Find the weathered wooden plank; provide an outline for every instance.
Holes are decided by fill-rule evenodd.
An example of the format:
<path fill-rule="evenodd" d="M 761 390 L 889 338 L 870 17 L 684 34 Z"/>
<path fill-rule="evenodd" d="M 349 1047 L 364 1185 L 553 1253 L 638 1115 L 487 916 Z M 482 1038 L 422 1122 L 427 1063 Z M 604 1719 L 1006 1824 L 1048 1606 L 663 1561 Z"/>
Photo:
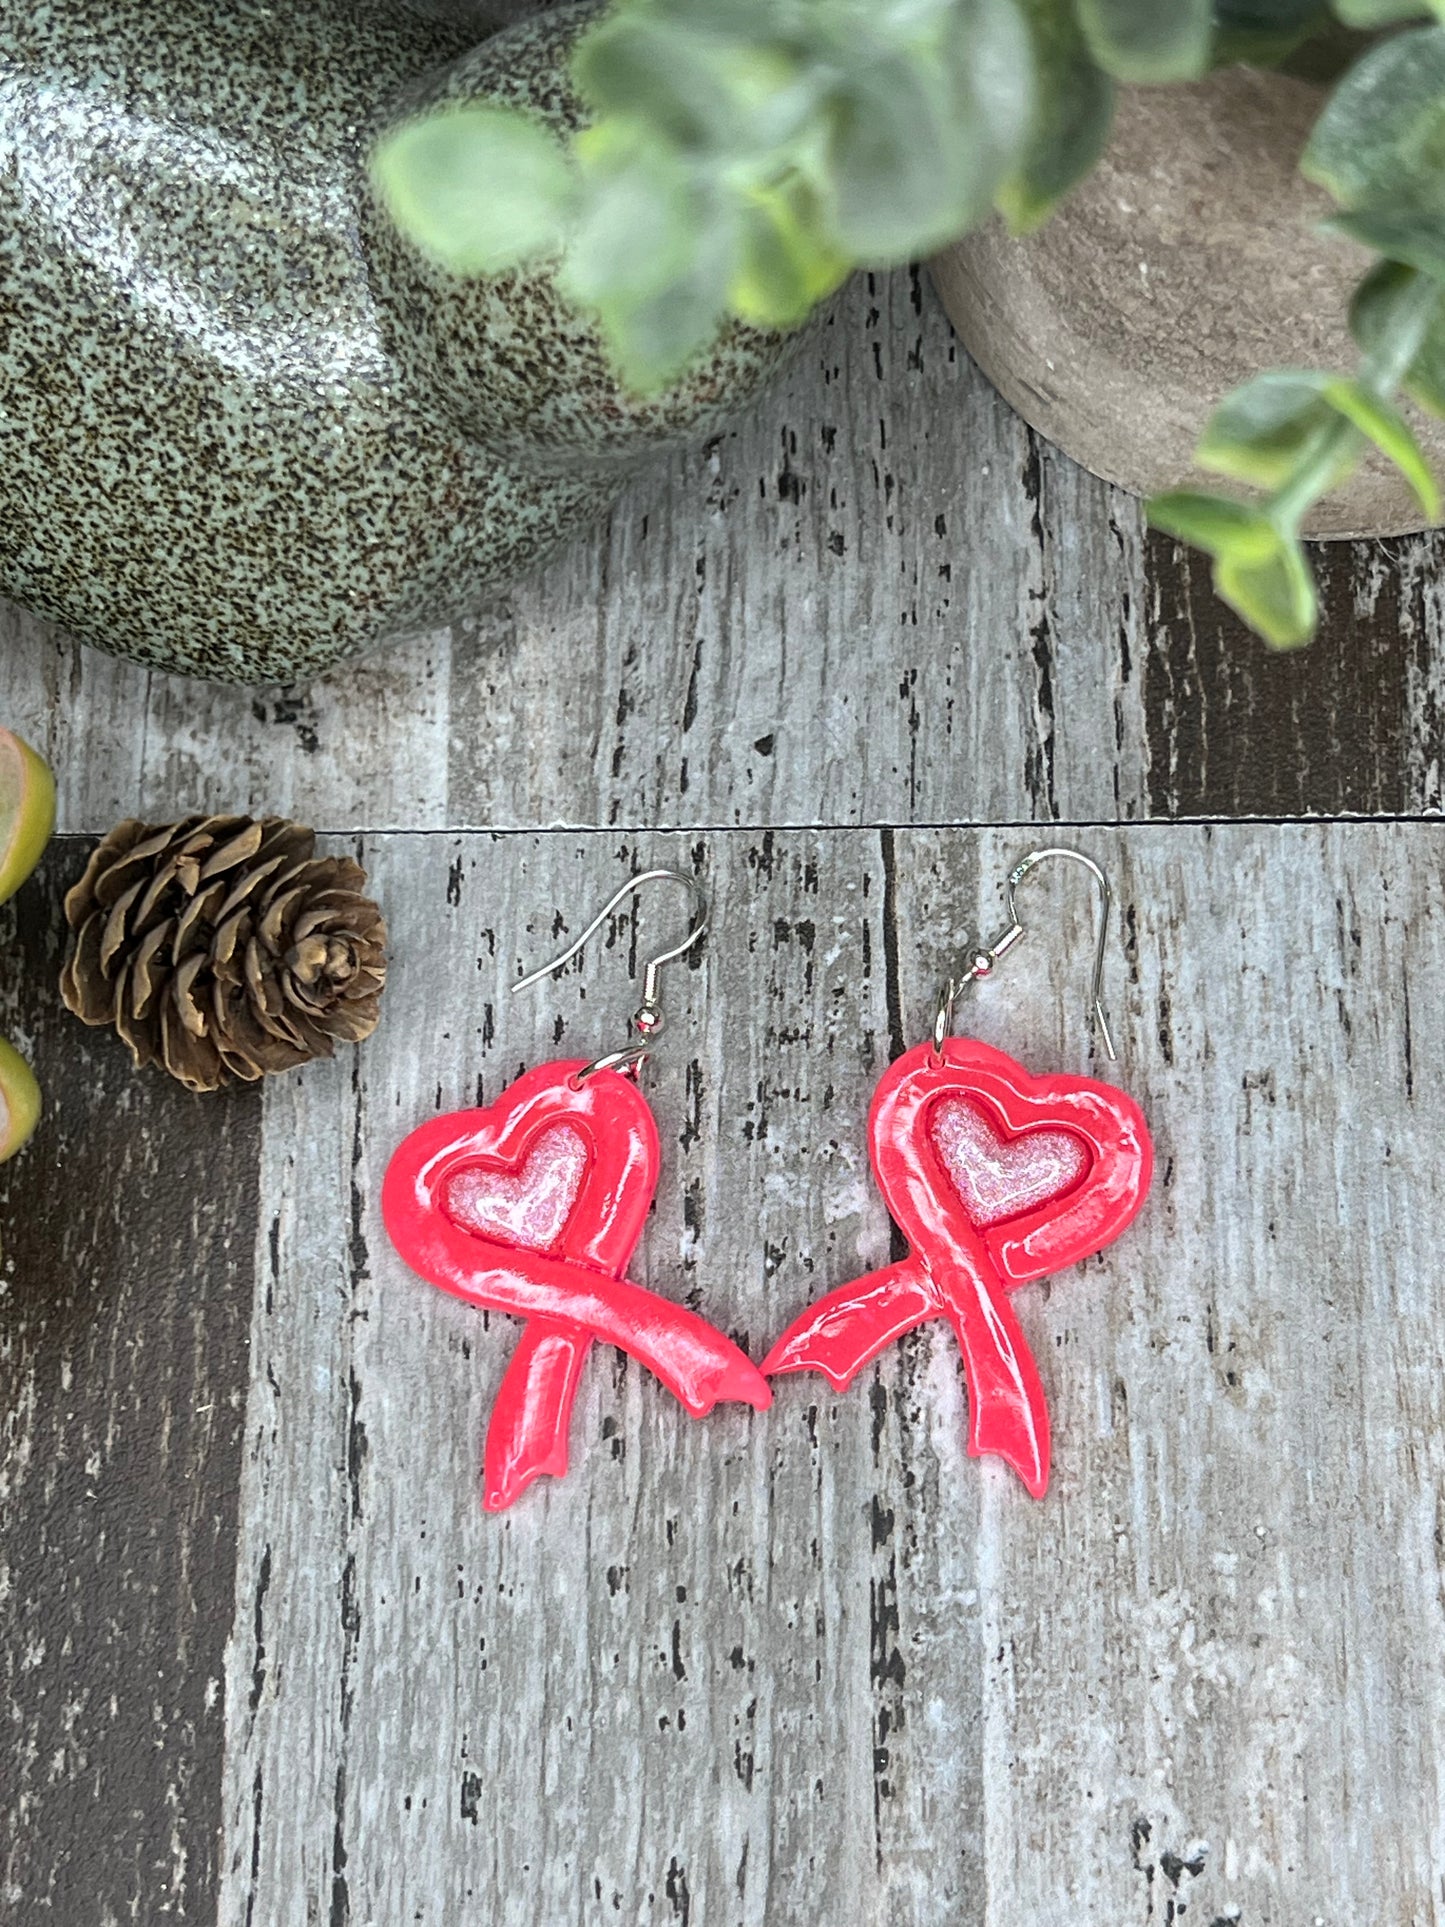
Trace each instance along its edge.
<path fill-rule="evenodd" d="M 929 290 L 901 275 L 858 280 L 775 393 L 710 448 L 682 456 L 629 491 L 599 538 L 582 541 L 507 597 L 503 652 L 454 689 L 453 821 L 478 824 L 725 825 L 1114 816 L 1142 802 L 1141 583 L 1137 506 L 1039 446 L 967 360 Z"/>
<path fill-rule="evenodd" d="M 64 644 L 13 609 L 4 619 L 0 714 L 44 748 L 60 770 L 63 825 L 100 832 L 121 813 L 225 806 L 290 812 L 325 827 L 604 826 L 1129 816 L 1143 810 L 1142 581 L 1137 507 L 1039 445 L 966 360 L 931 293 L 914 277 L 860 279 L 775 393 L 710 448 L 677 456 L 637 480 L 603 528 L 581 538 L 457 634 L 427 637 L 298 691 L 253 693 L 183 683 Z"/>
<path fill-rule="evenodd" d="M 1315 544 L 1312 553 L 1324 605 L 1320 636 L 1309 649 L 1284 655 L 1266 649 L 1209 591 L 1209 560 L 1156 536 L 1147 543 L 1151 647 L 1143 678 L 1149 756 L 1145 813 L 1152 818 L 1182 816 L 1376 815 L 1438 813 L 1445 803 L 1440 767 L 1445 744 L 1445 672 L 1440 645 L 1442 537 L 1431 533 L 1384 543 Z"/>
<path fill-rule="evenodd" d="M 940 1336 L 921 1334 L 846 1398 L 794 1379 L 767 1416 L 687 1421 L 634 1368 L 590 1360 L 569 1476 L 492 1521 L 476 1505 L 477 1440 L 513 1328 L 454 1306 L 404 1272 L 378 1230 L 374 1195 L 389 1148 L 417 1117 L 494 1091 L 538 1054 L 609 1043 L 630 1003 L 618 956 L 515 1003 L 499 990 L 633 862 L 683 850 L 704 862 L 720 918 L 654 1072 L 667 1167 L 640 1274 L 703 1305 L 756 1349 L 820 1285 L 879 1261 L 890 1240 L 861 1152 L 868 1092 L 890 1050 L 921 1033 L 940 966 L 999 913 L 998 878 L 1022 849 L 1020 833 L 733 833 L 639 846 L 620 836 L 381 837 L 366 850 L 398 937 L 387 1023 L 356 1064 L 315 1067 L 268 1095 L 264 1219 L 278 1224 L 257 1306 L 235 1643 L 228 1678 L 226 1927 L 248 1919 L 762 1921 L 847 1918 L 922 1926 L 1164 1920 L 1183 1903 L 1202 1920 L 1438 1919 L 1445 1649 L 1433 1524 L 1445 1453 L 1438 1267 L 1440 1096 L 1423 1072 L 1417 1038 L 1445 988 L 1441 887 L 1426 826 L 1139 828 L 1092 838 L 1131 910 L 1111 989 L 1128 1082 L 1154 1119 L 1161 1179 L 1147 1214 L 1113 1253 L 1018 1301 L 1056 1413 L 1055 1488 L 1035 1507 L 1001 1467 L 966 1461 L 957 1361 Z M 1063 878 L 1029 884 L 1041 930 L 969 1009 L 970 1027 L 1040 1067 L 1082 1067 L 1089 900 Z"/>
<path fill-rule="evenodd" d="M 223 1708 L 223 1657 L 234 1601 L 236 1511 L 257 1194 L 260 1106 L 254 1092 L 198 1100 L 158 1075 L 136 1077 L 118 1039 L 83 1029 L 58 1002 L 62 891 L 82 861 L 77 845 L 55 844 L 37 876 L 0 915 L 0 1026 L 34 1062 L 47 1109 L 32 1143 L 0 1173 L 0 1781 L 0 1911 L 9 1927 L 64 1923 L 215 1920 Z"/>
<path fill-rule="evenodd" d="M 344 1894 L 344 1919 L 526 1922 L 611 1916 L 763 1921 L 780 1877 L 814 1918 L 838 1918 L 876 1848 L 871 1730 L 867 1404 L 818 1401 L 793 1413 L 789 1441 L 737 1409 L 699 1425 L 611 1355 L 590 1360 L 574 1432 L 574 1471 L 498 1521 L 480 1513 L 477 1484 L 479 1434 L 516 1328 L 456 1306 L 403 1271 L 378 1230 L 374 1196 L 386 1156 L 405 1128 L 434 1109 L 492 1095 L 529 1060 L 611 1045 L 636 997 L 616 950 L 527 1000 L 502 1000 L 503 985 L 556 940 L 558 909 L 574 923 L 630 868 L 631 846 L 608 838 L 384 839 L 367 847 L 396 938 L 390 1016 L 350 1090 L 338 1066 L 309 1071 L 270 1100 L 266 1167 L 280 1224 L 275 1282 L 258 1304 L 236 1653 L 230 1681 L 229 1872 L 221 1919 L 311 1919 Z M 651 1084 L 664 1140 L 664 1181 L 636 1276 L 686 1296 L 758 1348 L 772 1319 L 770 1273 L 881 1256 L 887 1234 L 855 1176 L 836 1194 L 837 1164 L 856 1170 L 856 1146 L 828 1147 L 833 1086 L 880 1051 L 856 1009 L 881 964 L 881 880 L 873 847 L 860 874 L 822 868 L 809 843 L 730 838 L 708 852 L 721 930 L 700 966 L 668 984 L 671 1034 Z M 250 1633 L 264 1580 L 268 1665 L 257 1676 Z M 644 906 L 649 932 L 676 926 L 666 894 Z M 295 1178 L 283 1166 L 301 1142 L 315 1146 Z M 688 855 L 659 839 L 637 856 Z"/>

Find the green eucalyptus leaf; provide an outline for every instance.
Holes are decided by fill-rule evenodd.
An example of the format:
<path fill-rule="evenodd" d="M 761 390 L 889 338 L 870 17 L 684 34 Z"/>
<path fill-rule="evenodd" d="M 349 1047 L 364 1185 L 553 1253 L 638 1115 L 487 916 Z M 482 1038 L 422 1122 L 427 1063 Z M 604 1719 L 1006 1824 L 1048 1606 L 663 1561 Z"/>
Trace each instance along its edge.
<path fill-rule="evenodd" d="M 824 87 L 824 76 L 774 40 L 723 31 L 710 15 L 692 9 L 682 18 L 630 8 L 608 14 L 577 43 L 571 70 L 580 90 L 596 114 L 630 116 L 658 137 L 688 150 L 749 155 L 791 139 L 816 107 Z"/>
<path fill-rule="evenodd" d="M 836 97 L 827 157 L 836 245 L 859 260 L 881 265 L 903 261 L 942 245 L 983 220 L 1012 158 L 986 113 L 953 86 L 954 73 L 941 61 L 898 56 L 851 75 Z"/>
<path fill-rule="evenodd" d="M 1426 208 L 1410 202 L 1403 195 L 1333 215 L 1322 224 L 1327 229 L 1340 232 L 1388 258 L 1406 264 L 1435 279 L 1445 281 L 1445 209 Z"/>
<path fill-rule="evenodd" d="M 788 329 L 800 323 L 814 306 L 845 279 L 852 263 L 830 245 L 809 184 L 795 176 L 781 186 L 754 189 L 742 203 L 738 265 L 728 289 L 729 310 L 742 321 L 762 329 Z"/>
<path fill-rule="evenodd" d="M 594 271 L 585 279 L 572 272 L 571 259 L 565 260 L 558 281 L 570 298 L 595 315 L 622 383 L 637 395 L 650 395 L 666 388 L 715 337 L 726 315 L 728 284 L 737 255 L 732 221 L 720 213 L 714 218 L 693 223 L 691 246 L 685 259 L 675 257 L 667 276 L 620 273 L 610 278 Z"/>
<path fill-rule="evenodd" d="M 698 185 L 694 169 L 666 147 L 642 137 L 626 123 L 601 121 L 578 136 L 574 149 L 580 166 L 579 206 L 560 278 L 566 292 L 587 306 L 612 297 L 649 295 L 691 271 L 699 241 Z"/>
<path fill-rule="evenodd" d="M 1335 90 L 1316 125 L 1301 163 L 1303 173 L 1330 191 L 1343 210 L 1326 224 L 1393 260 L 1402 262 L 1433 278 L 1445 280 L 1445 27 L 1434 25 L 1393 34 L 1368 51 Z"/>
<path fill-rule="evenodd" d="M 1195 78 L 1206 72 L 1210 62 L 1213 28 L 1212 0 L 1077 0 L 1076 10 L 1079 23 L 1097 62 L 1121 81 L 1160 82 Z"/>
<path fill-rule="evenodd" d="M 1269 553 L 1257 556 L 1231 551 L 1219 556 L 1212 575 L 1217 593 L 1259 634 L 1274 647 L 1286 650 L 1304 645 L 1313 637 L 1317 625 L 1318 605 L 1315 585 L 1303 547 L 1294 536 L 1278 531 L 1275 546 Z"/>
<path fill-rule="evenodd" d="M 650 295 L 602 300 L 596 309 L 617 371 L 626 388 L 643 397 L 664 391 L 715 339 L 726 314 L 726 288 L 716 265 L 701 252 L 690 273 L 679 276 Z"/>
<path fill-rule="evenodd" d="M 1217 593 L 1266 640 L 1279 649 L 1300 646 L 1313 635 L 1318 615 L 1314 584 L 1303 549 L 1295 537 L 1272 522 L 1264 509 L 1195 491 L 1179 491 L 1153 498 L 1146 507 L 1152 525 L 1214 556 L 1213 580 Z"/>
<path fill-rule="evenodd" d="M 1298 476 L 1302 462 L 1318 462 L 1315 495 L 1323 494 L 1351 471 L 1359 444 L 1347 438 L 1337 451 L 1321 446 L 1322 433 L 1338 417 L 1380 449 L 1400 469 L 1429 517 L 1439 513 L 1439 496 L 1431 471 L 1408 425 L 1389 401 L 1360 382 L 1311 370 L 1268 371 L 1241 385 L 1219 405 L 1204 431 L 1195 456 L 1201 466 L 1268 490 L 1279 490 Z"/>
<path fill-rule="evenodd" d="M 1370 355 L 1394 328 L 1402 304 L 1411 299 L 1421 278 L 1416 270 L 1403 263 L 1384 260 L 1362 280 L 1351 302 L 1350 329 L 1360 348 Z M 1403 387 L 1423 408 L 1436 415 L 1445 417 L 1445 300 L 1438 302 L 1420 345 L 1404 377 Z"/>
<path fill-rule="evenodd" d="M 556 136 L 517 110 L 478 105 L 449 109 L 402 125 L 384 137 L 372 157 L 371 172 L 381 198 L 399 227 L 426 252 L 459 276 L 497 272 L 560 246 L 574 199 L 574 177 L 565 151 Z"/>
<path fill-rule="evenodd" d="M 950 4 L 910 9 L 919 35 L 910 42 L 887 48 L 874 31 L 859 33 L 855 19 L 832 106 L 831 125 L 817 178 L 829 197 L 835 245 L 858 260 L 880 265 L 902 261 L 942 245 L 985 219 L 997 190 L 1023 150 L 1032 110 L 1032 77 L 1025 32 L 1014 0 L 950 0 Z M 840 12 L 832 17 L 841 26 L 849 17 Z"/>
<path fill-rule="evenodd" d="M 1263 558 L 1273 551 L 1278 541 L 1278 531 L 1258 507 L 1201 491 L 1183 490 L 1156 495 L 1146 504 L 1149 523 L 1168 534 L 1217 557 L 1227 553 Z"/>
<path fill-rule="evenodd" d="M 1068 0 L 1020 0 L 1020 10 L 1030 35 L 1035 81 L 1035 102 L 1028 138 L 1020 160 L 997 194 L 997 205 L 1015 232 L 1026 232 L 1041 224 L 1067 192 L 1090 171 L 1104 149 L 1113 117 L 1115 90 L 1113 79 L 1095 63 Z"/>
<path fill-rule="evenodd" d="M 999 182 L 1017 165 L 1033 127 L 1035 107 L 1034 64 L 1029 36 L 1019 0 L 947 0 L 942 13 L 944 50 L 957 109 L 976 123 L 984 137 L 980 143 L 993 184 L 984 200 L 984 212 Z"/>
<path fill-rule="evenodd" d="M 1407 202 L 1413 215 L 1445 226 L 1445 27 L 1427 26 L 1392 35 L 1370 49 L 1336 87 L 1314 128 L 1300 164 L 1305 176 L 1326 188 L 1345 210 L 1371 209 L 1380 218 Z"/>
<path fill-rule="evenodd" d="M 1270 371 L 1251 378 L 1224 399 L 1211 416 L 1195 453 L 1200 466 L 1266 489 L 1276 489 L 1287 481 L 1310 443 L 1333 418 L 1324 393 L 1328 378 L 1314 371 Z"/>
<path fill-rule="evenodd" d="M 869 26 L 896 44 L 917 41 L 920 37 L 935 34 L 947 15 L 960 12 L 959 0 L 876 0 L 856 10 L 850 19 L 846 7 L 834 6 L 832 10 L 848 33 L 856 32 L 859 22 L 866 19 Z M 681 0 L 681 4 L 690 4 L 690 0 Z M 701 0 L 701 4 L 710 4 L 710 0 Z"/>
<path fill-rule="evenodd" d="M 1367 30 L 1393 25 L 1425 16 L 1432 10 L 1422 0 L 1335 0 L 1335 13 L 1348 26 Z"/>
<path fill-rule="evenodd" d="M 1425 456 L 1406 421 L 1389 401 L 1353 380 L 1338 378 L 1329 381 L 1322 392 L 1326 401 L 1395 464 L 1411 488 L 1425 515 L 1433 521 L 1440 517 L 1440 492 Z"/>
<path fill-rule="evenodd" d="M 556 280 L 566 296 L 597 317 L 620 375 L 632 390 L 646 395 L 666 386 L 714 336 L 726 313 L 727 292 L 738 258 L 737 222 L 731 204 L 670 149 L 646 139 L 626 123 L 602 121 L 578 136 L 576 148 L 581 174 L 578 216 Z"/>
<path fill-rule="evenodd" d="M 1239 61 L 1266 66 L 1282 60 L 1331 18 L 1327 0 L 1216 0 L 1213 62 L 1218 67 Z"/>
<path fill-rule="evenodd" d="M 930 88 L 909 62 L 899 59 L 853 77 L 836 101 L 828 157 L 833 196 L 833 221 L 839 244 L 857 258 L 881 262 L 904 259 L 946 239 L 966 223 L 972 210 L 961 204 L 960 180 L 966 175 L 970 136 L 967 127 L 946 122 L 939 88 Z"/>

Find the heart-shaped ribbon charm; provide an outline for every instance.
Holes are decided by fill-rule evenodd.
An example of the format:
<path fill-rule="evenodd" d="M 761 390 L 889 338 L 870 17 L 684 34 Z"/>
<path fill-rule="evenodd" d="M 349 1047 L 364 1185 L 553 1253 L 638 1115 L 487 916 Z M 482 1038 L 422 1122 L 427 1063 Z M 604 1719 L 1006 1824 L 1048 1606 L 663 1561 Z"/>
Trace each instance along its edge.
<path fill-rule="evenodd" d="M 890 1343 L 927 1318 L 946 1317 L 956 1332 L 963 1355 L 969 1400 L 969 1452 L 1003 1456 L 1036 1497 L 1047 1489 L 1050 1455 L 1049 1414 L 1036 1368 L 1006 1294 L 1102 1249 L 1123 1231 L 1144 1202 L 1152 1175 L 1152 1147 L 1143 1116 L 1128 1095 L 1093 1080 L 1060 1076 L 1034 1078 L 1007 1055 L 970 1039 L 948 1039 L 940 1052 L 927 1043 L 902 1055 L 881 1078 L 870 1113 L 870 1156 L 885 1202 L 911 1247 L 907 1258 L 829 1293 L 804 1312 L 775 1344 L 761 1368 L 768 1375 L 815 1368 L 841 1389 Z"/>
<path fill-rule="evenodd" d="M 382 1211 L 389 1235 L 405 1263 L 433 1284 L 480 1307 L 514 1313 L 527 1321 L 494 1403 L 485 1445 L 484 1503 L 489 1511 L 505 1508 L 540 1474 L 566 1471 L 568 1430 L 583 1361 L 594 1338 L 614 1343 L 646 1365 L 695 1416 L 734 1398 L 765 1409 L 771 1396 L 765 1381 L 737 1346 L 695 1313 L 625 1279 L 655 1189 L 659 1158 L 656 1123 L 635 1082 L 611 1069 L 580 1077 L 587 1065 L 580 1061 L 551 1063 L 527 1073 L 488 1107 L 443 1115 L 413 1130 L 393 1154 L 382 1188 Z"/>

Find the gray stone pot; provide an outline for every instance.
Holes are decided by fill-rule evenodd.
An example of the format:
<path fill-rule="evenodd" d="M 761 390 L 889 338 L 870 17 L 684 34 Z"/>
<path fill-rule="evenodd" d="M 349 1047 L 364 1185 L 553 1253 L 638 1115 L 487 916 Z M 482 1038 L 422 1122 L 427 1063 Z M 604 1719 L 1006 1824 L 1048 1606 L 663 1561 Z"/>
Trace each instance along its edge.
<path fill-rule="evenodd" d="M 931 267 L 937 290 L 966 348 L 1001 392 L 1035 429 L 1091 471 L 1142 495 L 1197 479 L 1191 452 L 1213 404 L 1233 386 L 1264 368 L 1290 365 L 1350 370 L 1358 358 L 1344 322 L 1351 290 L 1370 258 L 1353 244 L 1316 230 L 1330 202 L 1298 176 L 1296 162 L 1322 100 L 1317 88 L 1290 77 L 1235 68 L 1194 85 L 1123 92 L 1111 145 L 1100 166 L 1038 234 L 1017 240 L 995 223 L 936 257 Z M 1392 467 L 1374 455 L 1320 508 L 1308 532 L 1322 536 L 1399 534 L 1422 527 L 1420 509 Z M 1416 416 L 1413 421 L 1439 474 L 1445 475 L 1445 425 Z"/>
<path fill-rule="evenodd" d="M 627 473 L 661 446 L 714 430 L 781 360 L 784 343 L 739 329 L 661 403 L 639 405 L 617 389 L 594 331 L 561 303 L 546 272 L 465 284 L 433 270 L 398 239 L 367 195 L 365 156 L 387 121 L 437 97 L 505 97 L 563 126 L 576 118 L 565 61 L 588 7 L 568 7 L 517 24 L 474 47 L 487 5 L 458 0 L 57 0 L 39 9 L 15 3 L 0 12 L 0 246 L 6 303 L 0 347 L 0 591 L 104 648 L 168 670 L 246 683 L 301 679 L 389 636 L 468 611 L 484 592 L 610 502 Z"/>

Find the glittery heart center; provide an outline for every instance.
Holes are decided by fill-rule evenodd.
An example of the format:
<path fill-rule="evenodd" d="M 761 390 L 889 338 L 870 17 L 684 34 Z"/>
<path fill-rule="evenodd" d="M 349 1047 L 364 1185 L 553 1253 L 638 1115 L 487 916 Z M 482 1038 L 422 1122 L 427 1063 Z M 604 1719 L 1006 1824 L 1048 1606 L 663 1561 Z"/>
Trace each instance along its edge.
<path fill-rule="evenodd" d="M 972 1224 L 982 1230 L 1018 1216 L 1071 1188 L 1083 1174 L 1090 1159 L 1083 1141 L 1071 1131 L 1056 1129 L 1030 1130 L 1010 1139 L 1003 1136 L 978 1106 L 962 1098 L 949 1097 L 937 1103 L 932 1122 L 933 1140 Z"/>
<path fill-rule="evenodd" d="M 513 1171 L 491 1170 L 473 1163 L 452 1174 L 444 1189 L 443 1208 L 456 1224 L 498 1242 L 544 1251 L 556 1242 L 572 1213 L 585 1173 L 588 1149 L 578 1132 L 563 1123 L 543 1130 L 520 1167 Z"/>

